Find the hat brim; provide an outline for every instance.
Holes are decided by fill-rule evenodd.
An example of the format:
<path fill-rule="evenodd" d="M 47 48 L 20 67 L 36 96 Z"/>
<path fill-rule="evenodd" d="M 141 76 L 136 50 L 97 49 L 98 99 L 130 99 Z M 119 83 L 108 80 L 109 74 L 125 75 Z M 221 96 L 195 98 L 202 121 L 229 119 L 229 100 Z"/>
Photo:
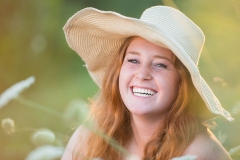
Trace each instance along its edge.
<path fill-rule="evenodd" d="M 69 19 L 64 27 L 65 36 L 68 44 L 83 60 L 86 64 L 88 71 L 92 78 L 99 87 L 101 86 L 101 82 L 109 63 L 118 52 L 125 39 L 132 36 L 139 36 L 157 45 L 170 49 L 186 67 L 190 73 L 194 85 L 200 95 L 208 108 L 213 113 L 225 117 L 229 121 L 234 121 L 229 112 L 224 109 L 208 85 L 204 80 L 200 74 L 196 64 L 188 55 L 185 50 L 173 37 L 169 36 L 160 28 L 146 22 L 134 18 L 126 17 L 117 13 L 108 11 L 102 11 L 92 8 L 86 8 L 77 13 Z"/>

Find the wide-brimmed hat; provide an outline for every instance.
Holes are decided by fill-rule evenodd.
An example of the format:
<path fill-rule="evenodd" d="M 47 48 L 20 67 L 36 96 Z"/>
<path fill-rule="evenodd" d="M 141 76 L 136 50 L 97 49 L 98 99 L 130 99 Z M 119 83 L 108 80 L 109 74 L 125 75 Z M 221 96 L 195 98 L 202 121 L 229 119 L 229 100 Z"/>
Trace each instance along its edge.
<path fill-rule="evenodd" d="M 229 112 L 224 109 L 210 88 L 200 74 L 197 66 L 202 49 L 205 40 L 205 36 L 199 27 L 181 12 L 173 8 L 165 6 L 155 6 L 145 10 L 140 19 L 133 18 L 124 16 L 115 12 L 109 11 L 101 11 L 94 8 L 86 8 L 78 12 L 69 19 L 64 27 L 65 36 L 68 44 L 82 59 L 86 64 L 87 69 L 90 75 L 97 85 L 100 86 L 107 67 L 119 50 L 126 38 L 134 36 L 139 36 L 157 45 L 170 49 L 186 67 L 190 73 L 194 86 L 204 101 L 209 110 L 214 114 L 221 115 L 230 121 L 234 121 Z"/>

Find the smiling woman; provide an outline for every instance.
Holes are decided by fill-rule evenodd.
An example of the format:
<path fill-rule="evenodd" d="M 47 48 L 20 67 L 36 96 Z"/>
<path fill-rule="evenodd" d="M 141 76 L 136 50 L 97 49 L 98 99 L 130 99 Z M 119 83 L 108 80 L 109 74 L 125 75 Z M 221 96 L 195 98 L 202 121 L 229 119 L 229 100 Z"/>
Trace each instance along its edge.
<path fill-rule="evenodd" d="M 72 137 L 68 145 L 62 160 L 76 159 L 87 159 L 100 158 L 106 160 L 119 159 L 127 159 L 128 154 L 136 155 L 139 159 L 150 160 L 169 160 L 175 157 L 186 155 L 195 155 L 200 160 L 227 160 L 231 159 L 223 147 L 202 122 L 210 118 L 215 114 L 220 115 L 230 121 L 234 121 L 232 117 L 221 105 L 198 71 L 197 65 L 204 41 L 204 35 L 198 26 L 197 26 L 181 12 L 170 7 L 162 6 L 157 6 L 146 9 L 140 19 L 126 17 L 114 12 L 106 12 L 91 8 L 87 8 L 82 10 L 69 19 L 64 28 L 67 41 L 70 47 L 78 53 L 85 62 L 88 70 L 94 81 L 99 85 L 101 92 L 91 102 L 91 115 L 97 122 L 98 129 L 103 130 L 106 135 L 117 141 L 121 145 L 129 152 L 125 155 L 122 154 L 103 138 L 80 127 Z"/>

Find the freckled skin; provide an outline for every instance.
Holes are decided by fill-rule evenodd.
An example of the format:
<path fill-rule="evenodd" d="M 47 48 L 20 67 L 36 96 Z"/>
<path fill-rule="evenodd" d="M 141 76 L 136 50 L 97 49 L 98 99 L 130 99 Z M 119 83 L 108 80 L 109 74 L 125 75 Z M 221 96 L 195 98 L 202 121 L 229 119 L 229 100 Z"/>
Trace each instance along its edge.
<path fill-rule="evenodd" d="M 136 37 L 130 44 L 126 51 L 126 55 L 123 62 L 120 73 L 119 81 L 119 85 L 120 93 L 124 103 L 131 114 L 141 116 L 141 115 L 156 116 L 158 117 L 165 114 L 169 109 L 175 101 L 178 94 L 178 86 L 180 79 L 179 75 L 174 65 L 175 56 L 170 50 L 156 45 L 140 37 Z M 140 97 L 133 94 L 132 89 L 134 87 L 149 89 L 153 90 L 157 92 L 155 95 L 148 97 Z"/>

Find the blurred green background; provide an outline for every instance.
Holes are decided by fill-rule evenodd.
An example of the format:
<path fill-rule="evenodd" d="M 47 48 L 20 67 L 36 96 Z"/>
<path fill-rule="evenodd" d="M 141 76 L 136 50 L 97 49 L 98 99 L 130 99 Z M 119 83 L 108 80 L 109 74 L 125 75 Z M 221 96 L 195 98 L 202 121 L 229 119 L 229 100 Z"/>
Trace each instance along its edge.
<path fill-rule="evenodd" d="M 62 29 L 67 20 L 76 12 L 86 7 L 94 7 L 103 10 L 110 10 L 118 12 L 124 15 L 139 18 L 143 10 L 154 5 L 167 5 L 177 7 L 198 25 L 202 29 L 206 36 L 206 42 L 199 63 L 199 68 L 202 75 L 211 87 L 224 107 L 228 110 L 232 112 L 235 119 L 235 123 L 229 123 L 222 119 L 217 119 L 218 127 L 212 131 L 219 137 L 226 134 L 225 139 L 222 143 L 227 150 L 240 145 L 240 82 L 240 60 L 239 56 L 240 50 L 240 0 L 164 0 L 123 0 L 119 1 L 115 0 L 0 0 L 0 94 L 15 83 L 33 75 L 36 79 L 35 84 L 21 94 L 23 98 L 63 113 L 70 102 L 74 99 L 82 99 L 86 101 L 96 93 L 98 89 L 91 79 L 83 66 L 82 60 L 67 45 Z M 61 133 L 66 135 L 64 143 L 72 133 L 71 128 L 76 124 L 67 122 L 63 119 L 30 107 L 21 104 L 15 100 L 0 109 L 0 120 L 9 117 L 14 120 L 18 131 L 11 135 L 6 134 L 0 127 L 0 160 L 21 160 L 25 158 L 28 153 L 36 147 L 30 140 L 32 131 L 25 128 L 48 128 L 55 132 Z M 240 154 L 238 152 L 231 156 L 236 160 L 240 158 Z"/>

